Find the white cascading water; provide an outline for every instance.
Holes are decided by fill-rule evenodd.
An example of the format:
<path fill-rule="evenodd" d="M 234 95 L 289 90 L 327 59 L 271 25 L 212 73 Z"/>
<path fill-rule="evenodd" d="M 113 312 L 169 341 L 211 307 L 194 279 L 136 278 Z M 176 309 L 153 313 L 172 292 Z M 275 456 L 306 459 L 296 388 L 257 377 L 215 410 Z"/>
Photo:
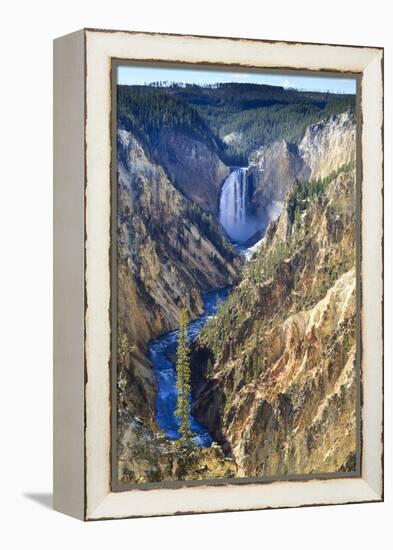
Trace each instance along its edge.
<path fill-rule="evenodd" d="M 247 168 L 235 168 L 226 179 L 223 185 L 220 200 L 220 223 L 224 228 L 230 239 L 238 243 L 243 243 L 255 233 L 255 220 L 251 219 L 247 214 Z"/>

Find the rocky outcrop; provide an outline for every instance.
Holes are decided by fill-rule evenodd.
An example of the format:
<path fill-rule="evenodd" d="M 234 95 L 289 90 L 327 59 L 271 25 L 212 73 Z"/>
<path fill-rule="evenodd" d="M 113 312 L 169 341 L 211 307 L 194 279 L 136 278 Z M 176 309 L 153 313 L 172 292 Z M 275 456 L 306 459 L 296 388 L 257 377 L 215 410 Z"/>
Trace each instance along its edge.
<path fill-rule="evenodd" d="M 118 130 L 118 222 L 119 326 L 137 346 L 143 349 L 151 338 L 175 328 L 178 324 L 179 305 L 182 299 L 186 299 L 192 318 L 201 313 L 202 308 L 201 291 L 225 286 L 236 274 L 237 257 L 213 218 L 185 199 L 169 180 L 164 170 L 147 157 L 142 147 L 132 134 L 124 130 Z"/>
<path fill-rule="evenodd" d="M 243 133 L 238 131 L 234 131 L 230 133 L 223 136 L 222 141 L 226 144 L 240 143 L 243 138 Z"/>
<path fill-rule="evenodd" d="M 192 318 L 198 316 L 203 308 L 201 292 L 224 286 L 233 280 L 237 274 L 238 260 L 231 246 L 226 243 L 224 236 L 214 218 L 182 195 L 172 184 L 163 168 L 151 160 L 138 140 L 127 130 L 118 130 L 118 237 L 117 241 L 118 263 L 118 353 L 122 353 L 118 360 L 118 402 L 119 418 L 123 420 L 125 412 L 131 417 L 140 419 L 146 430 L 158 431 L 155 419 L 156 379 L 146 354 L 148 342 L 159 335 L 177 327 L 181 302 L 185 299 Z M 126 433 L 119 420 L 119 445 L 125 445 L 121 438 Z"/>
<path fill-rule="evenodd" d="M 181 447 L 160 432 L 154 432 L 148 429 L 138 418 L 125 414 L 121 422 L 121 431 L 119 439 L 118 460 L 118 481 L 125 484 L 170 481 L 178 481 L 225 478 L 230 478 L 236 476 L 237 468 L 235 462 L 229 458 L 225 457 L 220 447 L 216 443 L 209 448 L 189 448 Z"/>
<path fill-rule="evenodd" d="M 171 182 L 187 196 L 206 211 L 217 214 L 219 198 L 221 187 L 230 170 L 220 159 L 216 150 L 201 140 L 200 141 L 180 132 L 162 128 L 157 133 L 155 140 L 155 158 L 167 173 Z"/>
<path fill-rule="evenodd" d="M 290 144 L 283 140 L 261 148 L 256 151 L 250 156 L 249 164 L 250 209 L 258 218 L 265 221 L 265 227 L 278 216 L 285 197 L 289 189 L 295 181 L 306 181 L 310 179 L 323 179 L 342 166 L 347 165 L 353 165 L 355 161 L 355 151 L 356 129 L 355 115 L 348 111 L 338 115 L 332 115 L 329 119 L 319 122 L 308 127 L 300 144 Z"/>
<path fill-rule="evenodd" d="M 259 219 L 265 220 L 265 229 L 271 221 L 277 217 L 280 211 L 287 192 L 289 188 L 297 178 L 304 180 L 308 180 L 310 173 L 310 169 L 301 157 L 297 145 L 293 144 L 289 144 L 284 140 L 271 145 L 257 150 L 250 158 L 250 162 L 248 174 L 251 191 L 251 199 L 250 204 L 251 210 L 256 216 Z"/>
<path fill-rule="evenodd" d="M 356 446 L 355 303 L 355 277 L 354 170 L 347 169 L 337 175 L 325 189 L 298 201 L 294 210 L 293 198 L 297 193 L 296 188 L 288 195 L 282 214 L 270 227 L 257 253 L 248 264 L 241 281 L 216 319 L 212 319 L 201 334 L 198 353 L 202 359 L 199 373 L 194 376 L 194 415 L 203 422 L 229 455 L 234 457 L 241 476 L 260 476 L 348 471 L 355 467 Z M 206 365 L 208 358 L 212 365 L 209 376 Z"/>
<path fill-rule="evenodd" d="M 303 160 L 310 169 L 310 178 L 317 179 L 321 179 L 327 176 L 341 166 L 349 164 L 354 164 L 355 160 L 356 131 L 355 116 L 352 112 L 348 111 L 338 115 L 333 115 L 326 121 L 322 121 L 308 127 L 302 140 L 299 147 L 299 151 Z"/>

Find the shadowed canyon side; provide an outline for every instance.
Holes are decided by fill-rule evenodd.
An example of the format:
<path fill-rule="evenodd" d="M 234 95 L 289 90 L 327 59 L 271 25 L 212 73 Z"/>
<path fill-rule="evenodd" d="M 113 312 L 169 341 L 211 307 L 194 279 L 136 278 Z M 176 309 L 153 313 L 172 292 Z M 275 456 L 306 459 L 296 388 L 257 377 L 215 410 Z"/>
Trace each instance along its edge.
<path fill-rule="evenodd" d="M 177 327 L 181 300 L 185 297 L 192 317 L 197 317 L 203 309 L 202 292 L 223 286 L 234 280 L 238 266 L 238 260 L 232 248 L 225 240 L 221 230 L 211 215 L 201 210 L 199 206 L 186 200 L 171 183 L 162 168 L 149 159 L 141 145 L 129 131 L 118 130 L 118 237 L 117 241 L 118 259 L 118 336 L 122 350 L 119 356 L 118 394 L 119 426 L 119 477 L 124 481 L 161 481 L 159 449 L 164 450 L 167 460 L 173 461 L 177 451 L 172 442 L 160 436 L 155 417 L 156 379 L 147 355 L 147 345 L 150 340 Z M 206 458 L 195 458 L 196 463 L 206 461 L 212 465 L 216 476 L 216 462 L 221 473 L 228 467 L 219 448 L 205 450 Z M 180 466 L 172 464 L 174 479 L 179 479 Z M 157 457 L 155 465 L 149 464 L 153 455 Z M 141 449 L 146 451 L 146 460 L 143 460 Z M 156 454 L 152 453 L 156 445 Z"/>
<path fill-rule="evenodd" d="M 294 184 L 287 194 L 282 212 L 277 220 L 272 222 L 257 252 L 245 267 L 241 280 L 216 318 L 211 320 L 202 331 L 196 351 L 194 382 L 194 413 L 207 427 L 226 452 L 235 459 L 241 476 L 259 476 L 352 471 L 356 468 L 355 273 L 355 171 L 352 164 L 339 164 L 354 158 L 353 123 L 346 130 L 348 142 L 342 142 L 352 151 L 348 157 L 338 157 L 334 172 L 324 179 Z M 208 377 L 206 367 L 207 360 L 214 364 Z M 320 127 L 321 131 L 330 132 L 328 123 Z M 324 170 L 320 160 L 318 171 Z M 333 166 L 329 156 L 328 165 Z"/>
<path fill-rule="evenodd" d="M 210 87 L 157 85 L 147 86 L 118 86 L 117 177 L 117 474 L 121 487 L 131 483 L 200 480 L 313 473 L 352 472 L 356 467 L 356 421 L 355 320 L 356 298 L 355 255 L 355 147 L 356 125 L 352 97 L 284 90 L 279 87 L 231 84 Z M 191 409 L 185 408 L 191 435 L 182 440 L 179 417 L 180 371 Z"/>
<path fill-rule="evenodd" d="M 250 162 L 248 170 L 249 185 L 251 189 L 250 210 L 256 219 L 264 221 L 263 229 L 267 228 L 268 224 L 275 219 L 280 211 L 287 192 L 294 182 L 325 178 L 341 166 L 355 163 L 355 150 L 356 130 L 355 117 L 352 111 L 347 111 L 339 115 L 333 115 L 328 118 L 308 127 L 303 138 L 299 144 L 288 143 L 284 139 L 259 148 L 250 156 Z"/>
<path fill-rule="evenodd" d="M 137 309 L 138 314 L 133 318 L 127 315 L 123 318 L 120 309 L 120 318 L 135 343 L 144 347 L 152 337 L 177 327 L 180 300 L 184 295 L 187 299 L 192 318 L 201 313 L 201 292 L 227 285 L 236 275 L 237 258 L 231 246 L 227 243 L 221 230 L 214 218 L 196 205 L 186 200 L 172 184 L 161 167 L 150 160 L 141 145 L 129 131 L 118 130 L 118 213 L 119 235 L 118 240 L 119 270 L 134 281 L 137 295 L 149 301 L 149 307 L 141 300 L 142 309 Z M 131 302 L 125 297 L 119 296 L 119 304 Z M 119 290 L 123 291 L 125 287 L 122 283 Z"/>
<path fill-rule="evenodd" d="M 230 171 L 220 157 L 219 145 L 216 137 L 203 119 L 194 108 L 177 97 L 159 89 L 120 86 L 118 90 L 119 112 L 119 128 L 131 131 L 140 142 L 153 162 L 161 166 L 166 173 L 171 183 L 187 197 L 206 211 L 216 215 L 221 186 Z"/>
<path fill-rule="evenodd" d="M 217 210 L 218 199 L 222 184 L 229 173 L 229 168 L 221 161 L 214 146 L 179 132 L 166 129 L 156 133 L 156 159 L 165 169 L 174 185 L 193 201 L 207 211 L 215 214 Z"/>

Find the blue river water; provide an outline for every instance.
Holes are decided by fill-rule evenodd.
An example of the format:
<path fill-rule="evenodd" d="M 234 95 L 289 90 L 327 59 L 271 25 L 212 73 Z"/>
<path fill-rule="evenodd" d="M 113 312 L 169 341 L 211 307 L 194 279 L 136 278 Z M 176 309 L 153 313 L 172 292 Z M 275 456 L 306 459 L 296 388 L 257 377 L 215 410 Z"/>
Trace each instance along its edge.
<path fill-rule="evenodd" d="M 174 330 L 163 335 L 157 339 L 150 342 L 148 352 L 149 358 L 153 365 L 158 387 L 156 402 L 156 419 L 159 426 L 170 439 L 177 439 L 181 436 L 178 431 L 179 422 L 175 414 L 177 403 L 176 376 L 175 356 L 177 348 L 178 330 Z M 188 335 L 190 343 L 196 338 L 209 318 L 217 313 L 218 301 L 225 302 L 228 296 L 230 288 L 226 287 L 215 291 L 203 293 L 204 311 L 198 318 L 190 322 L 188 328 Z M 205 426 L 198 422 L 194 417 L 190 415 L 191 428 L 195 435 L 194 441 L 197 446 L 210 447 L 213 441 Z"/>

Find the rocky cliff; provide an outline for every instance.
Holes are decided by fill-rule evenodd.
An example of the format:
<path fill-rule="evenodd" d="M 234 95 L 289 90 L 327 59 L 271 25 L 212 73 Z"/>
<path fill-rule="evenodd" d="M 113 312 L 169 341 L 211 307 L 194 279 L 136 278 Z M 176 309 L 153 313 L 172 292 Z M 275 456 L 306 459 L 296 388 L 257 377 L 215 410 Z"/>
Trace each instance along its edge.
<path fill-rule="evenodd" d="M 218 444 L 214 444 L 209 448 L 202 448 L 198 447 L 192 448 L 181 447 L 162 433 L 150 429 L 138 418 L 124 411 L 120 418 L 121 432 L 118 451 L 118 479 L 122 484 L 170 481 L 180 481 L 225 478 L 236 477 L 237 469 L 236 463 L 231 458 L 225 457 L 221 448 Z"/>
<path fill-rule="evenodd" d="M 118 130 L 118 237 L 117 242 L 118 264 L 118 379 L 119 445 L 122 455 L 120 478 L 125 478 L 123 465 L 127 470 L 129 480 L 132 462 L 135 478 L 155 481 L 159 475 L 157 467 L 140 465 L 138 471 L 130 449 L 136 441 L 136 427 L 147 447 L 156 443 L 157 426 L 155 420 L 156 379 L 146 355 L 149 340 L 178 326 L 179 310 L 182 299 L 186 300 L 192 318 L 202 312 L 201 292 L 226 285 L 235 279 L 238 267 L 238 259 L 213 217 L 187 198 L 172 184 L 163 168 L 152 160 L 132 133 L 125 130 Z M 189 474 L 207 465 L 198 462 L 206 459 L 212 469 L 214 464 L 218 469 L 219 451 L 205 451 L 202 458 L 190 460 Z M 156 452 L 158 464 L 162 459 L 160 452 L 165 451 L 165 456 L 174 455 L 174 446 L 167 442 L 157 446 Z M 161 472 L 161 479 L 166 479 L 167 470 Z M 229 461 L 224 461 L 222 465 L 227 466 Z"/>
<path fill-rule="evenodd" d="M 306 181 L 310 179 L 322 179 L 341 166 L 355 163 L 356 122 L 354 114 L 350 110 L 338 115 L 334 114 L 327 119 L 311 125 L 306 129 L 305 134 L 299 145 L 290 144 L 283 140 L 258 149 L 250 157 L 249 161 L 250 207 L 259 219 L 266 220 L 266 226 L 277 216 L 283 201 L 291 185 L 296 181 Z"/>
<path fill-rule="evenodd" d="M 189 201 L 174 187 L 163 169 L 149 159 L 141 145 L 129 131 L 118 130 L 118 209 L 119 325 L 137 346 L 144 348 L 150 339 L 177 326 L 180 301 L 185 298 L 192 317 L 199 315 L 202 307 L 201 292 L 228 284 L 236 274 L 237 259 L 232 247 L 226 243 L 224 236 L 214 218 Z"/>
<path fill-rule="evenodd" d="M 205 210 L 217 215 L 219 198 L 222 185 L 230 170 L 220 159 L 215 149 L 207 142 L 193 138 L 181 132 L 163 128 L 155 135 L 155 158 L 165 169 L 172 183 L 186 195 Z"/>
<path fill-rule="evenodd" d="M 294 144 L 288 144 L 284 139 L 279 142 L 276 142 L 269 146 L 260 148 L 251 155 L 249 164 L 248 175 L 251 192 L 250 206 L 252 211 L 258 219 L 265 220 L 265 230 L 268 225 L 278 214 L 281 208 L 287 192 L 289 188 L 296 179 L 307 180 L 310 175 L 310 169 L 301 156 L 298 146 Z"/>
<path fill-rule="evenodd" d="M 254 152 L 249 166 L 250 200 L 254 213 L 271 222 L 266 234 L 238 281 L 239 261 L 215 219 L 220 186 L 228 171 L 215 153 L 211 140 L 204 144 L 199 137 L 164 128 L 151 134 L 148 146 L 124 127 L 118 131 L 118 421 L 118 478 L 123 483 L 320 472 L 349 471 L 356 466 L 355 369 L 355 268 L 354 174 L 355 119 L 349 112 L 309 127 L 300 145 L 290 145 L 283 140 Z M 185 297 L 192 318 L 202 310 L 201 292 L 229 284 L 235 285 L 227 303 L 206 326 L 193 350 L 193 413 L 207 428 L 218 444 L 210 448 L 181 449 L 159 431 L 155 421 L 156 380 L 146 356 L 148 340 L 177 327 L 181 300 Z"/>
<path fill-rule="evenodd" d="M 339 115 L 333 115 L 326 121 L 322 121 L 308 127 L 302 140 L 299 147 L 299 151 L 302 158 L 305 163 L 310 169 L 310 178 L 318 179 L 326 177 L 340 166 L 348 164 L 354 164 L 355 160 L 356 142 L 356 130 L 355 117 L 352 111 L 347 111 Z"/>
<path fill-rule="evenodd" d="M 278 219 L 271 224 L 260 249 L 246 267 L 242 279 L 221 311 L 203 330 L 196 353 L 199 357 L 199 371 L 194 374 L 194 414 L 205 424 L 238 466 L 238 475 L 257 476 L 346 471 L 354 469 L 356 444 L 355 391 L 355 277 L 354 170 L 346 166 L 322 183 L 296 184 L 288 194 L 283 211 Z"/>
<path fill-rule="evenodd" d="M 187 197 L 207 211 L 217 215 L 218 200 L 222 183 L 229 173 L 229 169 L 221 159 L 220 141 L 207 122 L 200 114 L 193 104 L 186 101 L 182 97 L 177 95 L 175 89 L 144 86 L 118 86 L 118 127 L 133 134 L 153 163 L 159 165 L 165 172 L 171 183 Z"/>

